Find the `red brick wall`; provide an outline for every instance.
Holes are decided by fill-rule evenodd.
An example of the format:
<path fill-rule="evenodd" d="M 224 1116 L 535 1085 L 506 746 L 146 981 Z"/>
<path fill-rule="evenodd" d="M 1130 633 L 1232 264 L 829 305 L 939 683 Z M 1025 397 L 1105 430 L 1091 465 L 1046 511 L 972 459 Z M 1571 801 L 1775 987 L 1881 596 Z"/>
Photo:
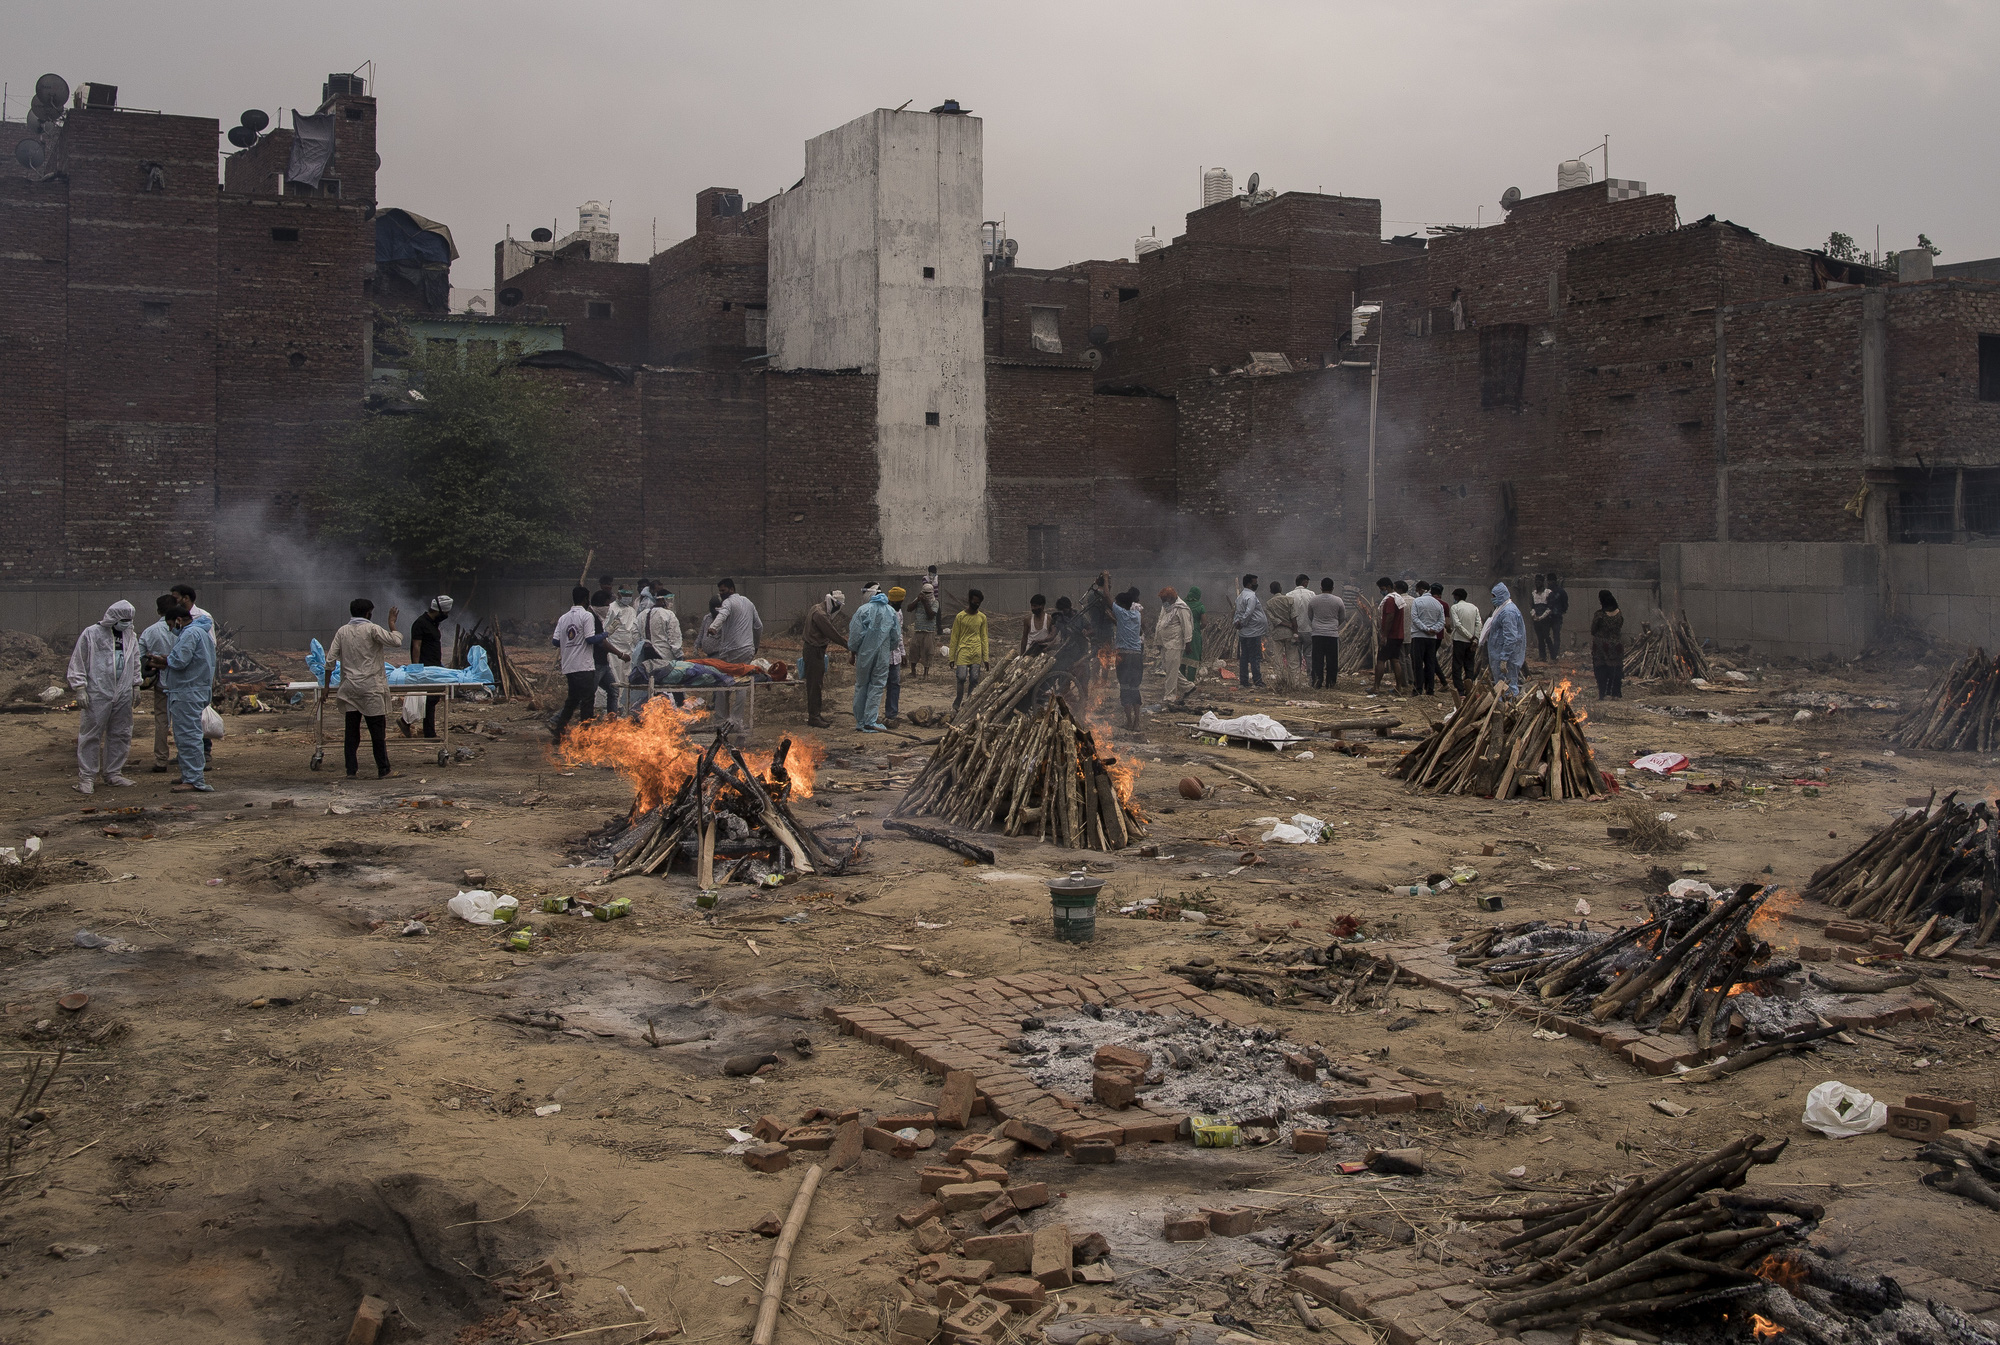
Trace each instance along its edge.
<path fill-rule="evenodd" d="M 63 548 L 67 329 L 68 183 L 61 179 L 30 183 L 18 170 L 0 173 L 0 291 L 0 407 L 0 569 L 0 582 L 58 576 L 66 570 Z M 5 123 L 0 143 L 11 144 L 27 136 L 21 123 Z"/>
<path fill-rule="evenodd" d="M 1089 409 L 1095 473 L 1092 500 L 1094 546 L 1089 554 L 1065 555 L 1065 564 L 1081 569 L 1098 563 L 1119 566 L 1150 562 L 1174 554 L 1179 493 L 1175 473 L 1176 402 L 1168 397 L 1101 395 L 1092 397 Z"/>
<path fill-rule="evenodd" d="M 311 533 L 308 501 L 321 466 L 358 410 L 366 374 L 366 282 L 373 265 L 373 225 L 364 207 L 341 199 L 223 196 L 216 209 L 220 255 L 214 340 L 216 571 L 222 577 L 257 578 L 266 574 L 260 532 L 299 537 Z M 274 239 L 273 230 L 296 232 L 296 242 Z"/>
<path fill-rule="evenodd" d="M 765 494 L 762 501 L 750 502 L 741 526 L 748 529 L 761 522 L 764 541 L 764 571 L 770 573 L 831 570 L 864 573 L 879 563 L 881 555 L 878 504 L 880 474 L 876 445 L 877 379 L 871 375 L 771 371 L 762 375 L 766 406 Z M 755 521 L 748 515 L 761 503 Z"/>
<path fill-rule="evenodd" d="M 1092 425 L 1092 376 L 1088 368 L 1023 365 L 989 360 L 987 367 L 987 453 L 990 560 L 996 566 L 1030 569 L 1029 527 L 1058 527 L 1059 564 L 1048 569 L 1096 564 L 1099 552 Z"/>
<path fill-rule="evenodd" d="M 214 343 L 218 331 L 216 125 L 212 119 L 73 109 L 64 130 L 70 197 L 66 367 L 67 468 L 61 577 L 208 575 L 212 565 L 216 473 Z M 145 191 L 147 160 L 164 165 L 165 190 Z M 148 318 L 147 303 L 167 306 Z"/>
<path fill-rule="evenodd" d="M 565 323 L 564 346 L 616 366 L 647 363 L 649 332 L 650 269 L 644 264 L 600 262 L 553 256 L 509 278 L 505 285 L 521 288 L 523 305 L 544 305 L 547 320 Z M 591 317 L 591 303 L 610 304 L 609 317 Z M 502 309 L 502 316 L 514 310 Z"/>
<path fill-rule="evenodd" d="M 643 529 L 645 568 L 656 572 L 690 574 L 759 571 L 765 556 L 765 374 L 650 370 L 640 374 L 644 442 L 641 468 L 648 500 Z"/>
<path fill-rule="evenodd" d="M 1097 319 L 1091 276 L 1086 273 L 1016 269 L 989 272 L 985 282 L 984 315 L 987 356 L 1025 364 L 1078 365 L 1089 346 L 1088 331 Z M 1045 307 L 1059 309 L 1058 329 L 1061 351 L 1056 354 L 1037 350 L 1031 342 L 1034 309 Z"/>
<path fill-rule="evenodd" d="M 741 370 L 747 358 L 764 353 L 746 344 L 746 312 L 767 304 L 768 201 L 750 205 L 741 216 L 718 216 L 708 213 L 706 204 L 715 188 L 697 197 L 697 233 L 654 256 L 650 262 L 649 363 L 682 368 Z"/>
<path fill-rule="evenodd" d="M 576 467 L 589 485 L 589 513 L 581 528 L 583 548 L 594 551 L 591 580 L 599 573 L 635 575 L 646 572 L 646 525 L 650 509 L 672 510 L 676 505 L 671 491 L 661 497 L 645 462 L 644 399 L 641 385 L 582 370 L 519 367 L 501 376 L 534 379 L 565 393 L 567 438 L 576 455 Z M 575 558 L 580 567 L 583 552 Z"/>

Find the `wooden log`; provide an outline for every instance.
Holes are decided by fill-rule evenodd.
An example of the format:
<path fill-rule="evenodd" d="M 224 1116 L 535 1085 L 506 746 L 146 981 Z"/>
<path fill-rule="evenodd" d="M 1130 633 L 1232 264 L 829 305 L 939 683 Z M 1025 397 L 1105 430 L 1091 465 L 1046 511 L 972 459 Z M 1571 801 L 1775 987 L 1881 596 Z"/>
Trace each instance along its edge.
<path fill-rule="evenodd" d="M 885 819 L 882 825 L 884 830 L 907 834 L 913 838 L 948 850 L 981 863 L 990 865 L 995 863 L 994 852 L 987 848 L 934 829 L 893 819 Z"/>

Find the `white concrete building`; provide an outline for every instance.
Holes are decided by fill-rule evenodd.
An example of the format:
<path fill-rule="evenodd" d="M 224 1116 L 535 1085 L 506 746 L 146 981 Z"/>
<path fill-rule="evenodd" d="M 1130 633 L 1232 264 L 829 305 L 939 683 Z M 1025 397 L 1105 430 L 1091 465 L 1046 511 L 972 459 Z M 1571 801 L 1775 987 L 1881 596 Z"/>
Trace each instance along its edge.
<path fill-rule="evenodd" d="M 770 222 L 768 340 L 771 366 L 778 369 L 857 369 L 877 375 L 878 514 L 884 565 L 914 569 L 930 563 L 984 563 L 988 560 L 983 275 L 978 228 L 983 216 L 982 123 L 970 114 L 878 110 L 807 142 L 804 183 L 773 201 Z"/>

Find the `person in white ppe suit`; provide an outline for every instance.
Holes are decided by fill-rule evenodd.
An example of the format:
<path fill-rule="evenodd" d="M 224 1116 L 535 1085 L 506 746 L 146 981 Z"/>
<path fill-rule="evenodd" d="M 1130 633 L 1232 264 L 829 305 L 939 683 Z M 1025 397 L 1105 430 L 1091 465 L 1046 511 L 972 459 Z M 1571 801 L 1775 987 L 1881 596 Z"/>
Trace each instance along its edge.
<path fill-rule="evenodd" d="M 67 683 L 84 705 L 78 736 L 79 781 L 73 788 L 89 796 L 99 775 L 112 786 L 130 786 L 136 783 L 122 774 L 130 752 L 133 727 L 133 698 L 140 671 L 140 656 L 132 603 L 122 600 L 112 603 L 101 619 L 79 634 L 68 668 Z"/>
<path fill-rule="evenodd" d="M 633 656 L 639 645 L 640 622 L 635 596 L 630 589 L 620 589 L 605 615 L 606 648 L 613 680 L 619 687 L 629 685 Z"/>
<path fill-rule="evenodd" d="M 629 707 L 633 716 L 638 717 L 642 707 L 654 693 L 652 687 L 666 685 L 664 679 L 673 664 L 682 660 L 684 635 L 674 605 L 675 598 L 671 592 L 663 592 L 658 599 L 645 599 L 653 604 L 644 608 L 639 618 L 638 638 L 630 676 Z M 685 703 L 684 693 L 673 692 L 673 701 L 678 708 Z"/>

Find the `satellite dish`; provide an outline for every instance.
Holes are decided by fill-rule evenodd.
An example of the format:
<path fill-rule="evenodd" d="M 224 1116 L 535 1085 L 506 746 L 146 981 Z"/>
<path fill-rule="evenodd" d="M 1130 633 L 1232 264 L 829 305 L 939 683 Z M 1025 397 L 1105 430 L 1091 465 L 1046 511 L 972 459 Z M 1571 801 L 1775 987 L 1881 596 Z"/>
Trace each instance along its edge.
<path fill-rule="evenodd" d="M 263 110 L 254 108 L 242 112 L 240 119 L 240 125 L 255 134 L 263 131 L 270 124 L 270 118 Z"/>
<path fill-rule="evenodd" d="M 1015 258 L 1019 251 L 1019 239 L 1007 238 L 1001 241 L 1000 249 L 1002 254 L 1009 259 Z"/>
<path fill-rule="evenodd" d="M 1518 204 L 1522 197 L 1520 189 L 1516 187 L 1510 187 L 1505 191 L 1500 199 L 1500 204 L 1504 210 L 1510 211 Z"/>
<path fill-rule="evenodd" d="M 1092 325 L 1087 334 L 1087 338 L 1092 346 L 1102 346 L 1108 343 L 1110 333 L 1107 325 L 1102 324 Z"/>
<path fill-rule="evenodd" d="M 38 113 L 38 105 L 32 103 L 29 110 L 25 115 L 25 126 L 31 133 L 40 134 L 46 124 L 45 118 Z"/>
<path fill-rule="evenodd" d="M 540 243 L 552 241 L 553 237 L 552 231 L 546 228 L 536 228 L 530 234 L 531 241 Z"/>
<path fill-rule="evenodd" d="M 46 104 L 59 108 L 68 101 L 71 91 L 67 81 L 58 75 L 49 73 L 41 76 L 36 83 L 36 97 Z"/>
<path fill-rule="evenodd" d="M 1088 367 L 1095 369 L 1101 366 L 1104 356 L 1102 350 L 1091 348 L 1082 352 L 1081 358 Z"/>
<path fill-rule="evenodd" d="M 22 167 L 31 170 L 39 169 L 46 160 L 46 147 L 39 139 L 28 138 L 18 142 L 15 151 L 15 158 Z"/>
<path fill-rule="evenodd" d="M 1259 190 L 1261 179 L 1259 173 L 1253 171 L 1248 180 L 1246 186 L 1247 194 L 1252 197 L 1256 196 Z"/>
<path fill-rule="evenodd" d="M 240 148 L 248 148 L 254 146 L 257 142 L 256 132 L 247 126 L 240 125 L 229 129 L 226 137 L 231 144 Z"/>
<path fill-rule="evenodd" d="M 497 297 L 501 305 L 511 307 L 521 303 L 524 296 L 522 290 L 516 287 L 508 287 L 500 291 Z"/>

